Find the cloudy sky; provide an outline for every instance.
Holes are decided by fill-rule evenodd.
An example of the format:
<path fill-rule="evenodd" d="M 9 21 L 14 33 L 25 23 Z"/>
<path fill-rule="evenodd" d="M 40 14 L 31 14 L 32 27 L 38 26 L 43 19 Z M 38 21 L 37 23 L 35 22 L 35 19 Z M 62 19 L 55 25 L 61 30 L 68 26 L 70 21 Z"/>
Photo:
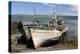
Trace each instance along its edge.
<path fill-rule="evenodd" d="M 74 5 L 62 4 L 58 4 L 44 3 L 39 3 L 25 2 L 24 2 L 15 1 L 11 2 L 11 13 L 12 15 L 17 14 L 21 14 L 34 15 L 33 7 L 36 11 L 36 14 L 39 15 L 49 15 L 53 13 L 54 11 L 55 10 L 56 10 L 56 14 L 59 15 L 70 15 L 77 16 L 78 14 L 78 7 Z"/>

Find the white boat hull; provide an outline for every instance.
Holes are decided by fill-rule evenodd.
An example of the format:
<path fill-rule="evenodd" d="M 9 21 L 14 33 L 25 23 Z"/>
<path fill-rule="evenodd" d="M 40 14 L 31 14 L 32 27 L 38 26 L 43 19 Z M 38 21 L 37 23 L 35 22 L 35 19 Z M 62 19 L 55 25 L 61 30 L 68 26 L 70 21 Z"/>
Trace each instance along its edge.
<path fill-rule="evenodd" d="M 39 46 L 44 42 L 49 39 L 53 39 L 54 40 L 56 38 L 61 36 L 62 34 L 60 31 L 56 30 L 42 30 L 34 29 L 36 30 L 32 29 L 31 30 L 31 34 L 34 45 L 35 48 L 41 47 Z"/>

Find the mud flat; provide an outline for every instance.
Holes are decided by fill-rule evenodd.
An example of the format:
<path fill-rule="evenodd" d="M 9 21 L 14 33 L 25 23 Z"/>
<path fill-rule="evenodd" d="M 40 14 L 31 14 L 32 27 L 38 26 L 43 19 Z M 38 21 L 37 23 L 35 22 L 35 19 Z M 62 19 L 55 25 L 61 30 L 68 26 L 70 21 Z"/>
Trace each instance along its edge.
<path fill-rule="evenodd" d="M 53 40 L 47 41 L 47 44 L 46 42 L 47 45 L 45 45 L 36 49 L 30 48 L 27 47 L 27 44 L 19 44 L 15 43 L 17 44 L 13 43 L 12 46 L 12 50 L 13 54 L 15 52 L 34 52 L 38 51 L 36 52 L 41 51 L 49 51 L 58 50 L 62 50 L 73 49 L 77 49 L 78 48 L 78 44 L 76 43 L 78 43 L 77 38 L 76 39 L 74 35 L 72 39 L 71 37 L 71 40 L 69 40 L 65 39 L 64 42 L 59 41 L 61 40 L 55 41 L 51 41 Z M 14 42 L 15 42 L 15 41 L 14 40 Z"/>

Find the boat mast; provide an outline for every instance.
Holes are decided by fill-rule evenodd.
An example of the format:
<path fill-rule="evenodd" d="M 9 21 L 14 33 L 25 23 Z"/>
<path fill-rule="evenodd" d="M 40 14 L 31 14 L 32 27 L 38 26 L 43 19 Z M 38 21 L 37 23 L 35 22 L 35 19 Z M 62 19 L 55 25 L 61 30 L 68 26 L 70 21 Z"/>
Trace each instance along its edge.
<path fill-rule="evenodd" d="M 56 7 L 55 6 L 52 10 L 53 14 L 52 12 L 52 18 L 53 16 L 56 21 L 57 21 L 56 11 Z"/>
<path fill-rule="evenodd" d="M 55 20 L 57 20 L 56 15 L 56 8 L 54 8 L 54 16 Z"/>
<path fill-rule="evenodd" d="M 37 20 L 36 15 L 36 11 L 33 7 L 34 16 L 35 17 L 33 17 L 38 24 L 41 25 L 39 20 Z"/>
<path fill-rule="evenodd" d="M 55 7 L 51 9 L 50 8 L 50 12 L 51 16 L 50 15 L 51 19 L 53 19 L 53 16 L 55 20 L 57 20 L 56 13 L 56 7 Z"/>
<path fill-rule="evenodd" d="M 33 17 L 35 20 L 36 16 L 36 12 L 34 8 L 33 9 L 34 17 Z"/>
<path fill-rule="evenodd" d="M 56 7 L 53 7 L 55 8 L 51 8 L 53 9 L 49 11 L 52 12 L 51 15 L 49 23 L 49 28 L 52 29 L 56 29 L 57 27 L 57 23 L 56 12 Z"/>
<path fill-rule="evenodd" d="M 56 10 L 56 6 L 54 9 L 54 17 L 56 21 L 56 28 L 58 26 L 57 23 L 57 19 Z"/>

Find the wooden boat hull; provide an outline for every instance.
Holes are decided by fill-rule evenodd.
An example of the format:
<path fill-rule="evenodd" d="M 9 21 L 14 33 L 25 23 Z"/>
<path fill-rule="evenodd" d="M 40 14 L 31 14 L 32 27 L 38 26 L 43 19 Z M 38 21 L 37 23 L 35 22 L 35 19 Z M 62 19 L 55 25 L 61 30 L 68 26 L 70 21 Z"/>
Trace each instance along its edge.
<path fill-rule="evenodd" d="M 29 38 L 27 39 L 32 38 L 34 45 L 35 49 L 36 48 L 40 47 L 41 44 L 47 40 L 58 40 L 61 36 L 62 34 L 68 31 L 68 30 L 67 26 L 63 31 L 53 30 L 44 30 L 36 29 L 28 28 L 28 26 L 24 26 L 23 28 L 26 34 L 26 37 Z M 30 31 L 29 32 L 29 30 L 30 30 Z"/>
<path fill-rule="evenodd" d="M 57 30 L 41 30 L 35 29 L 31 29 L 31 34 L 34 45 L 35 48 L 41 47 L 39 46 L 44 42 L 49 39 L 55 40 L 55 38 L 58 38 L 63 34 L 59 31 Z M 57 40 L 58 39 L 56 39 L 56 40 Z"/>

